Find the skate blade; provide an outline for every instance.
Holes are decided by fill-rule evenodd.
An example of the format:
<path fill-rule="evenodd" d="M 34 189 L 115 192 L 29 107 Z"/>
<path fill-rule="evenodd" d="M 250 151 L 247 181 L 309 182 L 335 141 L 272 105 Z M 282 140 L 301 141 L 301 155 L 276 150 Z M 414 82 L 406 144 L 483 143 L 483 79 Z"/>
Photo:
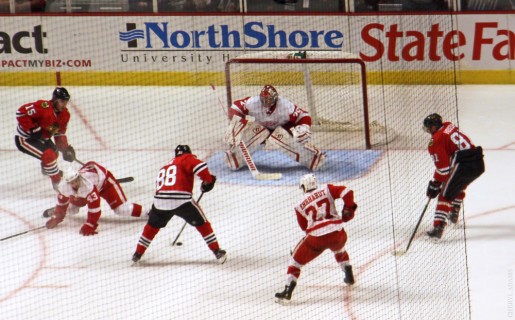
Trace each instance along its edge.
<path fill-rule="evenodd" d="M 289 305 L 291 301 L 291 300 L 279 298 L 275 298 L 275 302 L 281 305 Z"/>
<path fill-rule="evenodd" d="M 225 263 L 227 259 L 227 255 L 223 256 L 222 258 L 218 259 L 217 260 L 219 264 L 223 264 Z"/>

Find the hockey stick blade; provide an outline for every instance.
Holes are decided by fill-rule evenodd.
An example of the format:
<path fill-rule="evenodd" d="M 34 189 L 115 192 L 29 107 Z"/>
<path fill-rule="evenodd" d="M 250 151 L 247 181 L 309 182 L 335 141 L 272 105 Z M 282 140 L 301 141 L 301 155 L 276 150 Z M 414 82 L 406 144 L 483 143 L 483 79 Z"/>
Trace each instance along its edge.
<path fill-rule="evenodd" d="M 117 182 L 120 183 L 126 183 L 134 181 L 134 178 L 132 177 L 127 177 L 123 178 L 117 179 Z"/>
<path fill-rule="evenodd" d="M 402 255 L 406 254 L 407 251 L 405 250 L 395 250 L 392 254 L 395 256 L 404 256 Z"/>
<path fill-rule="evenodd" d="M 257 172 L 259 173 L 253 174 L 253 175 L 255 179 L 260 180 L 279 180 L 282 178 L 282 174 L 280 173 L 263 173 Z"/>

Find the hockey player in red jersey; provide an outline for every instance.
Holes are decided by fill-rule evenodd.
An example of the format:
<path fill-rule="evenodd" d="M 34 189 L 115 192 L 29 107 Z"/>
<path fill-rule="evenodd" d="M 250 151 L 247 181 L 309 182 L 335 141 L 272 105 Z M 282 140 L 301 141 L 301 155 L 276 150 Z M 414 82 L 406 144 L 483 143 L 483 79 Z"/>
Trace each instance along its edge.
<path fill-rule="evenodd" d="M 468 136 L 467 136 L 454 125 L 449 122 L 443 122 L 441 116 L 435 113 L 426 117 L 423 122 L 424 130 L 430 134 L 432 138 L 429 143 L 428 150 L 436 168 L 427 188 L 426 195 L 432 199 L 438 197 L 434 218 L 433 229 L 427 233 L 429 237 L 436 240 L 441 239 L 448 220 L 455 224 L 458 220 L 461 207 L 465 194 L 465 190 L 469 184 L 481 175 L 485 171 L 482 148 L 474 145 Z"/>
<path fill-rule="evenodd" d="M 354 284 L 354 278 L 348 254 L 344 247 L 347 240 L 347 235 L 342 224 L 353 219 L 357 206 L 354 200 L 354 191 L 346 187 L 330 184 L 323 185 L 319 187 L 315 176 L 311 173 L 300 177 L 300 187 L 304 193 L 302 199 L 295 208 L 298 223 L 301 229 L 306 232 L 306 236 L 302 238 L 293 251 L 290 260 L 287 272 L 286 283 L 284 291 L 275 294 L 276 302 L 283 303 L 289 302 L 295 288 L 303 266 L 312 261 L 327 249 L 332 251 L 337 262 L 340 266 L 345 275 L 344 282 L 349 285 Z M 335 199 L 342 199 L 344 203 L 341 217 L 336 211 Z"/>
<path fill-rule="evenodd" d="M 97 162 L 92 161 L 85 163 L 78 171 L 71 167 L 64 172 L 64 180 L 58 186 L 59 194 L 55 208 L 47 209 L 43 215 L 52 217 L 47 221 L 46 226 L 49 229 L 55 228 L 58 224 L 62 222 L 67 214 L 78 214 L 80 207 L 87 206 L 88 210 L 87 216 L 87 220 L 81 228 L 79 233 L 85 236 L 95 235 L 101 214 L 101 198 L 107 202 L 115 214 L 122 216 L 140 217 L 143 210 L 141 205 L 127 202 L 127 199 L 121 186 L 111 172 Z"/>
<path fill-rule="evenodd" d="M 245 98 L 234 102 L 229 110 L 228 116 L 231 121 L 225 135 L 225 140 L 229 147 L 226 152 L 226 160 L 231 170 L 237 170 L 246 164 L 242 153 L 238 148 L 238 142 L 243 141 L 251 155 L 267 141 L 276 146 L 294 160 L 312 171 L 317 171 L 323 166 L 326 154 L 310 143 L 312 137 L 311 126 L 312 119 L 308 113 L 287 99 L 279 95 L 276 89 L 271 85 L 267 84 L 262 89 L 259 95 Z M 254 120 L 249 122 L 249 117 Z"/>
<path fill-rule="evenodd" d="M 63 153 L 63 160 L 71 162 L 75 160 L 75 153 L 74 149 L 68 142 L 66 134 L 67 127 L 70 117 L 70 115 L 66 106 L 70 98 L 68 91 L 62 87 L 57 87 L 53 92 L 51 100 L 41 100 L 23 105 L 17 111 L 16 115 L 18 124 L 15 139 L 15 144 L 20 151 L 33 157 L 41 161 L 42 173 L 50 177 L 54 189 L 56 189 L 61 179 L 57 161 L 59 151 Z M 55 142 L 51 140 L 54 138 Z"/>
<path fill-rule="evenodd" d="M 201 189 L 202 193 L 211 191 L 215 185 L 216 177 L 210 173 L 206 163 L 193 155 L 188 145 L 178 145 L 175 149 L 175 157 L 170 162 L 160 169 L 156 181 L 156 190 L 152 207 L 149 213 L 148 221 L 144 228 L 132 259 L 134 263 L 138 262 L 160 229 L 165 227 L 172 217 L 179 216 L 189 224 L 195 227 L 217 259 L 219 263 L 223 264 L 226 259 L 226 251 L 221 249 L 211 225 L 199 204 L 192 197 L 192 192 L 194 184 L 194 179 L 196 175 L 202 180 Z"/>

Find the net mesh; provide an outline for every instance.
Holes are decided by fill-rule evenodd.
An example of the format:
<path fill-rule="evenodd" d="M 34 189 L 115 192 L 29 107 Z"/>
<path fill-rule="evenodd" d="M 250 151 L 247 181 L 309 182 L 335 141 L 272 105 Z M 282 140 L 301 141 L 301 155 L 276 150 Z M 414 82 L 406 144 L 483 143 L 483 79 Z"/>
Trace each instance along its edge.
<path fill-rule="evenodd" d="M 429 49 L 408 47 L 414 37 L 392 40 L 392 34 L 404 34 L 409 25 L 424 34 L 436 25 L 447 33 L 453 29 L 452 15 L 401 15 L 329 16 L 136 16 L 2 17 L 2 32 L 13 37 L 29 22 L 45 31 L 44 54 L 11 54 L 17 60 L 38 59 L 90 59 L 94 62 L 87 68 L 29 68 L 18 71 L 4 69 L 2 80 L 1 142 L 0 238 L 45 225 L 42 211 L 56 204 L 56 195 L 47 176 L 40 175 L 40 161 L 19 151 L 13 143 L 18 107 L 40 99 L 49 99 L 57 78 L 72 96 L 67 136 L 82 163 L 92 159 L 106 166 L 118 178 L 133 176 L 135 181 L 121 185 L 130 202 L 139 203 L 148 211 L 152 206 L 157 173 L 173 156 L 173 149 L 179 144 L 187 144 L 217 178 L 216 187 L 199 202 L 229 260 L 219 266 L 206 243 L 193 226 L 187 225 L 180 239 L 182 248 L 169 246 L 185 222 L 176 216 L 157 234 L 137 267 L 131 267 L 131 258 L 148 220 L 117 216 L 106 201 L 101 200 L 102 211 L 97 235 L 83 238 L 78 232 L 87 219 L 86 209 L 67 217 L 55 230 L 40 230 L 3 241 L 0 268 L 5 276 L 0 289 L 1 319 L 392 319 L 470 319 L 464 225 L 446 229 L 442 243 L 433 244 L 422 236 L 431 228 L 436 201 L 431 202 L 408 254 L 397 258 L 392 251 L 404 248 L 426 204 L 426 187 L 435 167 L 426 150 L 430 137 L 420 129 L 425 116 L 434 112 L 459 125 L 454 62 L 444 58 L 416 60 L 417 55 Z M 355 271 L 356 285 L 350 289 L 343 284 L 343 273 L 329 250 L 304 266 L 290 307 L 283 308 L 273 302 L 275 293 L 284 290 L 291 250 L 306 235 L 297 225 L 294 209 L 302 195 L 298 188 L 299 178 L 309 171 L 279 150 L 259 150 L 253 156 L 259 171 L 283 173 L 283 178 L 276 181 L 256 181 L 245 167 L 232 172 L 223 161 L 228 146 L 222 141 L 228 122 L 224 62 L 245 52 L 252 52 L 263 37 L 271 35 L 265 51 L 279 47 L 283 29 L 296 34 L 301 27 L 310 35 L 318 35 L 313 30 L 340 30 L 344 36 L 342 52 L 357 52 L 367 65 L 367 87 L 370 123 L 386 129 L 367 151 L 362 130 L 324 130 L 313 133 L 313 143 L 328 154 L 326 166 L 316 174 L 320 183 L 344 184 L 353 189 L 358 207 L 355 218 L 343 226 L 349 235 L 345 246 Z M 231 70 L 231 100 L 257 94 L 268 81 L 298 106 L 313 111 L 325 127 L 350 123 L 362 129 L 364 116 L 359 65 L 315 63 L 308 65 L 311 87 L 306 87 L 304 64 L 234 64 L 242 70 Z M 201 41 L 215 35 L 218 27 L 230 30 L 227 42 L 212 41 L 213 51 L 169 49 L 170 36 L 189 36 L 192 29 Z M 246 23 L 250 23 L 253 37 L 238 40 L 231 27 L 243 35 Z M 128 43 L 114 41 L 122 31 L 136 31 Z M 195 200 L 200 196 L 198 179 L 193 190 Z M 31 38 L 18 34 L 25 48 Z M 63 169 L 70 165 L 59 157 L 58 166 Z M 308 57 L 318 58 L 316 52 L 307 52 Z M 228 45 L 244 47 L 225 51 Z M 388 138 L 392 129 L 398 137 Z M 29 28 L 34 36 L 44 35 Z M 152 37 L 140 39 L 152 30 Z M 344 54 L 323 52 L 323 56 Z M 394 27 L 403 31 L 387 32 Z"/>

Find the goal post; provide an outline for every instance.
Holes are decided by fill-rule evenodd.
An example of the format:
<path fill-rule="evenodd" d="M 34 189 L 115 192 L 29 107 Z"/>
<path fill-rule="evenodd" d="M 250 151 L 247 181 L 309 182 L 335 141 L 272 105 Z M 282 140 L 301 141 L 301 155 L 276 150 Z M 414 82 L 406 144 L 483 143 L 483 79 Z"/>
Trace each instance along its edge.
<path fill-rule="evenodd" d="M 265 51 L 247 54 L 228 60 L 225 65 L 227 103 L 229 108 L 234 100 L 258 94 L 262 86 L 266 84 L 274 85 L 278 90 L 280 95 L 284 96 L 300 107 L 307 110 L 312 118 L 312 131 L 353 132 L 363 132 L 362 138 L 367 149 L 372 148 L 366 73 L 366 66 L 363 60 L 354 55 L 342 52 L 320 51 L 289 52 L 279 51 Z"/>

